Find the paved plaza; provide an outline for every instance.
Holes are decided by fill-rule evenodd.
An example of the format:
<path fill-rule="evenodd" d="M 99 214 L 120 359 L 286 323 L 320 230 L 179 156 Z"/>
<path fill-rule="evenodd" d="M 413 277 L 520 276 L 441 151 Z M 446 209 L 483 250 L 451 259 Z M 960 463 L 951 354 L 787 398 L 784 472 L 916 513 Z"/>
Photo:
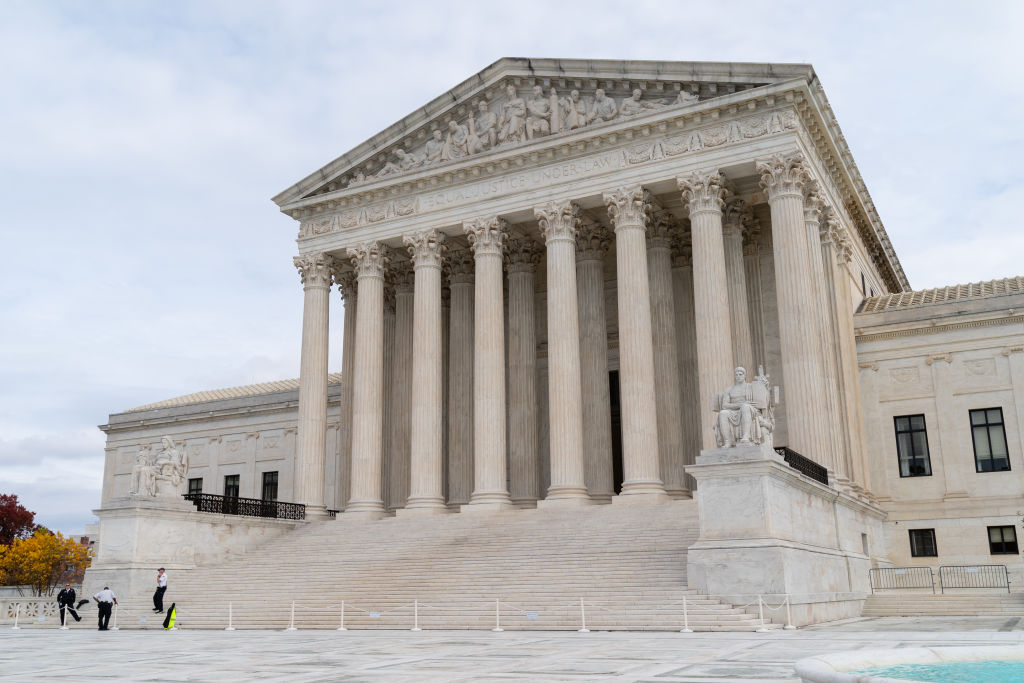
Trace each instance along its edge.
<path fill-rule="evenodd" d="M 526 632 L 434 631 L 296 631 L 124 631 L 102 633 L 80 626 L 69 630 L 0 628 L 0 681 L 86 681 L 118 679 L 140 681 L 529 681 L 645 681 L 667 683 L 690 681 L 795 681 L 793 663 L 800 658 L 839 651 L 874 648 L 1024 643 L 1024 618 L 937 618 L 862 619 L 786 632 L 756 633 Z"/>

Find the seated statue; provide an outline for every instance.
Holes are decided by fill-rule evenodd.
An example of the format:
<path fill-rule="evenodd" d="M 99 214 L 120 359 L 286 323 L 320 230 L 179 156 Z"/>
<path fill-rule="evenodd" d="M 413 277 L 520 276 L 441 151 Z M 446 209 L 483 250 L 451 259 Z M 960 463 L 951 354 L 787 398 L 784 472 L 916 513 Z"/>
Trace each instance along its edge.
<path fill-rule="evenodd" d="M 736 383 L 719 394 L 712 395 L 712 410 L 717 413 L 713 427 L 718 448 L 729 448 L 738 445 L 765 445 L 770 448 L 772 444 L 772 433 L 774 426 L 774 402 L 768 377 L 764 374 L 763 367 L 759 369 L 759 374 L 752 383 L 746 381 L 746 370 L 742 367 L 736 367 L 735 372 Z"/>
<path fill-rule="evenodd" d="M 156 456 L 153 462 L 153 477 L 155 484 L 155 495 L 168 495 L 175 496 L 179 494 L 188 470 L 188 458 L 183 445 L 180 449 L 170 437 L 164 436 L 162 440 L 163 449 Z"/>

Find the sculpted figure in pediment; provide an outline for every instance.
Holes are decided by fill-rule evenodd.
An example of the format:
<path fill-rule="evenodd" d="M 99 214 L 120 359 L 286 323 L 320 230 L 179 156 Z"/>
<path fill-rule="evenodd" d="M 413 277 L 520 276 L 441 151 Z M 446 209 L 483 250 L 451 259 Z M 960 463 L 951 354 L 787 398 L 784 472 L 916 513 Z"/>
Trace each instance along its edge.
<path fill-rule="evenodd" d="M 684 90 L 681 90 L 673 104 L 689 104 L 694 103 L 699 101 L 699 97 L 688 92 Z"/>
<path fill-rule="evenodd" d="M 469 154 L 475 154 L 494 147 L 497 141 L 498 127 L 498 115 L 489 110 L 486 100 L 480 100 L 477 104 L 478 113 L 475 117 L 471 112 L 468 122 L 468 129 L 469 133 L 467 144 Z"/>
<path fill-rule="evenodd" d="M 603 89 L 597 89 L 595 92 L 595 97 L 587 116 L 587 123 L 596 122 L 601 122 L 613 120 L 618 114 L 618 108 L 613 100 L 607 97 Z"/>
<path fill-rule="evenodd" d="M 376 175 L 381 177 L 400 172 L 408 171 L 423 165 L 426 157 L 408 152 L 401 148 L 397 148 L 394 153 L 397 161 L 388 161 L 385 165 Z"/>
<path fill-rule="evenodd" d="M 441 155 L 441 160 L 450 160 L 462 158 L 470 154 L 468 146 L 469 136 L 469 131 L 467 126 L 462 125 L 453 120 L 448 122 L 448 132 Z"/>
<path fill-rule="evenodd" d="M 442 160 L 445 146 L 444 139 L 440 130 L 435 129 L 432 133 L 432 137 L 425 143 L 425 159 L 426 163 L 430 164 L 438 162 Z"/>
<path fill-rule="evenodd" d="M 585 103 L 581 100 L 579 91 L 574 89 L 569 96 L 559 100 L 559 106 L 561 122 L 560 130 L 567 131 L 582 127 L 586 124 L 587 115 Z"/>
<path fill-rule="evenodd" d="M 544 96 L 542 87 L 538 85 L 533 88 L 533 96 L 527 103 L 528 116 L 526 124 L 526 135 L 527 139 L 550 134 L 552 129 L 551 124 L 552 115 L 551 102 Z"/>
<path fill-rule="evenodd" d="M 507 100 L 502 106 L 498 141 L 502 143 L 514 143 L 522 141 L 525 135 L 527 108 L 524 99 L 517 95 L 514 85 L 508 85 L 506 89 Z"/>
<path fill-rule="evenodd" d="M 650 110 L 666 106 L 667 102 L 659 101 L 642 101 L 642 92 L 639 88 L 632 91 L 632 96 L 623 100 L 619 108 L 619 114 L 624 117 L 628 117 L 643 113 Z"/>

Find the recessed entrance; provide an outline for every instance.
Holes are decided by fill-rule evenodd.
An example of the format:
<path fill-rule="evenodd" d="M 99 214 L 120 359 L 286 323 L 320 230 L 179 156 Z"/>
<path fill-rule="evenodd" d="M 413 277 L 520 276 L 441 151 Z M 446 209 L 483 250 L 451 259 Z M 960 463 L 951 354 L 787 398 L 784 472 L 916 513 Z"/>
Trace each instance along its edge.
<path fill-rule="evenodd" d="M 612 453 L 613 463 L 613 473 L 614 491 L 616 495 L 620 494 L 624 478 L 623 470 L 620 392 L 619 371 L 609 371 L 609 381 L 611 416 Z"/>

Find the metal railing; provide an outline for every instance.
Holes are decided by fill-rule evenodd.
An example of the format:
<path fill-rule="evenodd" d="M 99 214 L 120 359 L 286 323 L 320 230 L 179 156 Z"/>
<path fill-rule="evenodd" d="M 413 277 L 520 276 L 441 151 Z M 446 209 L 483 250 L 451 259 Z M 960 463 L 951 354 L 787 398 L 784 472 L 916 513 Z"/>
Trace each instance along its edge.
<path fill-rule="evenodd" d="M 801 473 L 827 486 L 829 484 L 827 469 L 793 450 L 785 446 L 775 448 L 775 451 L 784 458 L 785 462 L 791 467 Z"/>
<path fill-rule="evenodd" d="M 940 583 L 943 594 L 946 589 L 967 588 L 1005 588 L 1010 593 L 1010 586 L 1006 566 L 1002 565 L 966 565 L 964 566 L 939 566 L 939 573 Z"/>
<path fill-rule="evenodd" d="M 875 568 L 869 570 L 869 582 L 873 593 L 877 590 L 899 590 L 929 588 L 935 594 L 934 574 L 931 567 L 913 566 L 909 567 L 897 567 Z"/>
<path fill-rule="evenodd" d="M 193 493 L 182 496 L 187 500 L 193 503 L 198 511 L 243 516 L 277 519 L 300 520 L 305 519 L 305 504 L 283 502 L 199 493 Z"/>

